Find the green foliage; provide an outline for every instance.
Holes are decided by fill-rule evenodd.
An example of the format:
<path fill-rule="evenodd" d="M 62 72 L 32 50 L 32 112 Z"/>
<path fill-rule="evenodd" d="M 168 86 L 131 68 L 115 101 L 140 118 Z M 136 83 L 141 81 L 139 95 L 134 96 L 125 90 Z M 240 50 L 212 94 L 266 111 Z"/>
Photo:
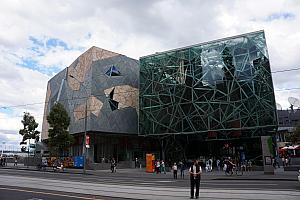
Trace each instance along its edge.
<path fill-rule="evenodd" d="M 19 144 L 25 143 L 23 142 L 29 139 L 35 139 L 36 143 L 38 140 L 39 142 L 40 132 L 35 129 L 38 127 L 38 122 L 37 124 L 33 116 L 31 116 L 29 112 L 24 112 L 23 120 L 21 120 L 22 124 L 23 124 L 24 128 L 19 130 L 19 134 L 23 136 L 22 142 Z"/>
<path fill-rule="evenodd" d="M 287 141 L 294 143 L 292 144 L 296 144 L 300 143 L 300 123 L 299 121 L 296 127 L 293 132 L 294 133 L 291 133 L 287 138 L 286 137 Z"/>
<path fill-rule="evenodd" d="M 58 103 L 52 107 L 52 108 L 48 116 L 47 115 L 47 120 L 49 124 L 49 138 L 48 142 L 50 149 L 51 154 L 57 156 L 61 156 L 65 153 L 69 151 L 68 150 L 74 139 L 73 138 L 69 133 L 68 128 L 70 124 L 70 117 L 69 117 L 67 112 L 64 108 L 62 104 Z"/>

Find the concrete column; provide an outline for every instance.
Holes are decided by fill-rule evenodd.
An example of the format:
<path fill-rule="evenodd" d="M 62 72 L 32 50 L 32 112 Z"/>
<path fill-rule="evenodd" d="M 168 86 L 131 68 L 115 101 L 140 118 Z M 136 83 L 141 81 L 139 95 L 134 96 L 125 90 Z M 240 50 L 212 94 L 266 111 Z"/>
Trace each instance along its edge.
<path fill-rule="evenodd" d="M 264 174 L 273 175 L 274 175 L 274 169 L 272 164 L 272 158 L 274 157 L 273 152 L 272 137 L 270 136 L 261 136 L 262 154 L 263 158 Z"/>

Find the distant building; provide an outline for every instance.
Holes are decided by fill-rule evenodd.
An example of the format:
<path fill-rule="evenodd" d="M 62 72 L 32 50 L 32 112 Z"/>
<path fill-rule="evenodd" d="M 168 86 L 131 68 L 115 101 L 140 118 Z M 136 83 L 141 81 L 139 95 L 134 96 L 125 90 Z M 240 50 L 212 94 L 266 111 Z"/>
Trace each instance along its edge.
<path fill-rule="evenodd" d="M 278 116 L 278 132 L 276 136 L 277 142 L 286 142 L 285 136 L 291 134 L 295 128 L 300 121 L 300 109 L 294 109 L 292 110 L 289 109 L 285 110 L 277 110 Z"/>

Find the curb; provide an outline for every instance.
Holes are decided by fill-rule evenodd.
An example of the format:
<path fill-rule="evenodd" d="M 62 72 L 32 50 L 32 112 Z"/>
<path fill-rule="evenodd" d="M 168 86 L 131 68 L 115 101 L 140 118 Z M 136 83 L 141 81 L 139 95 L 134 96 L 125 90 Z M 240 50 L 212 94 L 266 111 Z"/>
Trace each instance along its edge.
<path fill-rule="evenodd" d="M 52 170 L 41 170 L 29 168 L 16 168 L 6 167 L 2 167 L 2 169 L 16 170 L 29 171 L 45 172 L 52 173 L 60 173 L 75 174 L 89 175 L 93 175 L 95 174 L 87 173 L 83 174 L 82 172 L 72 172 L 68 171 L 56 172 Z"/>
<path fill-rule="evenodd" d="M 211 180 L 240 180 L 255 181 L 262 181 L 260 180 L 267 181 L 298 181 L 297 179 L 285 178 L 215 178 Z"/>

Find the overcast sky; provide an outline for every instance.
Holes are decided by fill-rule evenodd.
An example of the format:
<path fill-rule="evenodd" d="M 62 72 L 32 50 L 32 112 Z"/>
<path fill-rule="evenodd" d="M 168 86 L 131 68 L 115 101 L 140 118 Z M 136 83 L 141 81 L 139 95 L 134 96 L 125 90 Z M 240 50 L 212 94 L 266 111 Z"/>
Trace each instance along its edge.
<path fill-rule="evenodd" d="M 11 148 L 20 142 L 21 138 L 17 133 L 22 126 L 21 121 L 24 110 L 30 112 L 37 120 L 41 128 L 47 81 L 58 72 L 71 64 L 79 55 L 92 46 L 95 46 L 123 54 L 136 59 L 142 56 L 161 51 L 259 30 L 265 30 L 267 44 L 269 51 L 271 70 L 275 71 L 295 68 L 300 68 L 300 1 L 288 0 L 245 0 L 241 1 L 227 0 L 184 0 L 180 1 L 170 0 L 161 1 L 141 0 L 63 0 L 53 0 L 49 1 L 37 0 L 1 0 L 0 5 L 0 134 L 0 150 L 4 147 Z M 284 109 L 290 105 L 286 99 L 290 96 L 300 98 L 300 90 L 290 89 L 300 87 L 300 70 L 273 74 L 273 81 L 276 92 L 276 101 L 281 104 Z"/>

